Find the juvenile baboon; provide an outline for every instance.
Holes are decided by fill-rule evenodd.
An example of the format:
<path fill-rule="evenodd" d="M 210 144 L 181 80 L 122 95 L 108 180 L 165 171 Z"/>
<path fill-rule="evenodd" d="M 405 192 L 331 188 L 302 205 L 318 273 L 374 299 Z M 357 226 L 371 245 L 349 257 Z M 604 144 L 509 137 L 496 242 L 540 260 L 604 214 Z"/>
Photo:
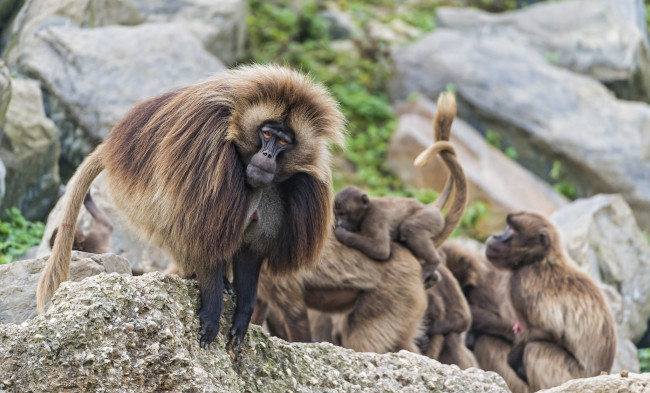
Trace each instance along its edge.
<path fill-rule="evenodd" d="M 95 203 L 89 191 L 85 197 L 83 203 L 86 208 L 93 218 L 93 223 L 87 234 L 84 234 L 79 226 L 76 226 L 72 248 L 74 250 L 100 254 L 110 252 L 111 235 L 113 231 L 113 226 L 108 218 Z M 50 238 L 49 243 L 51 249 L 53 247 L 59 228 L 55 228 Z"/>
<path fill-rule="evenodd" d="M 171 253 L 183 277 L 195 276 L 199 285 L 201 299 L 200 320 L 200 342 L 204 347 L 210 344 L 219 332 L 219 321 L 223 304 L 222 268 L 225 263 L 232 263 L 234 288 L 237 296 L 230 341 L 234 349 L 238 347 L 246 332 L 253 309 L 261 261 L 266 259 L 269 272 L 280 276 L 314 264 L 320 254 L 330 229 L 331 203 L 330 142 L 342 144 L 344 119 L 336 103 L 326 89 L 299 73 L 282 67 L 258 65 L 229 70 L 203 82 L 154 97 L 135 106 L 112 130 L 106 139 L 81 165 L 71 180 L 65 198 L 65 212 L 51 256 L 38 288 L 38 305 L 42 313 L 45 301 L 69 275 L 70 252 L 74 237 L 74 227 L 83 197 L 93 179 L 104 169 L 113 199 L 138 230 Z"/>
<path fill-rule="evenodd" d="M 504 379 L 513 393 L 528 393 L 528 388 L 525 382 L 521 380 L 507 362 L 507 357 L 513 345 L 514 335 L 512 328 L 515 322 L 515 314 L 509 296 L 508 288 L 509 272 L 497 269 L 491 264 L 487 260 L 481 252 L 473 250 L 456 243 L 446 242 L 441 248 L 446 260 L 446 265 L 458 281 L 467 300 L 471 311 L 472 323 L 468 336 L 468 345 L 472 349 L 479 366 L 484 370 L 498 372 Z"/>
<path fill-rule="evenodd" d="M 492 236 L 487 240 L 486 256 L 495 266 L 513 271 L 509 281 L 510 298 L 516 312 L 517 320 L 523 331 L 515 336 L 514 346 L 508 356 L 508 363 L 527 384 L 532 391 L 553 387 L 572 379 L 598 376 L 602 371 L 609 372 L 613 362 L 616 346 L 616 340 L 612 315 L 599 288 L 589 276 L 580 270 L 564 251 L 557 230 L 549 220 L 536 213 L 521 212 L 507 216 L 507 226 L 502 234 Z"/>
<path fill-rule="evenodd" d="M 456 279 L 443 262 L 438 268 L 441 276 L 439 283 L 427 290 L 428 300 L 428 306 L 424 316 L 425 336 L 420 340 L 422 353 L 445 364 L 456 364 L 462 369 L 479 366 L 471 351 L 465 345 L 465 334 L 469 330 L 472 320 L 469 306 Z"/>
<path fill-rule="evenodd" d="M 379 197 L 371 197 L 356 187 L 347 187 L 336 194 L 334 210 L 338 226 L 335 230 L 336 237 L 341 243 L 361 251 L 372 258 L 381 261 L 389 260 L 391 253 L 391 242 L 399 241 L 406 245 L 424 264 L 423 274 L 428 287 L 432 286 L 439 278 L 439 274 L 434 273 L 440 262 L 440 256 L 437 249 L 451 234 L 456 227 L 464 211 L 467 200 L 467 183 L 462 167 L 458 164 L 453 147 L 448 141 L 452 123 L 456 113 L 456 103 L 453 95 L 445 92 L 440 95 L 438 106 L 434 121 L 434 144 L 416 159 L 416 166 L 423 166 L 438 153 L 451 173 L 446 186 L 441 196 L 436 202 L 425 205 L 414 199 L 393 196 Z M 452 187 L 454 188 L 454 196 L 445 218 L 442 214 L 442 210 L 450 199 Z"/>
<path fill-rule="evenodd" d="M 398 244 L 393 245 L 393 255 L 390 261 L 378 263 L 361 252 L 338 243 L 333 234 L 329 238 L 320 260 L 313 269 L 303 271 L 295 275 L 273 279 L 266 275 L 260 276 L 259 297 L 269 304 L 271 309 L 282 314 L 281 318 L 274 317 L 273 323 L 278 326 L 279 336 L 290 341 L 311 341 L 314 336 L 311 332 L 308 308 L 323 312 L 339 314 L 332 316 L 336 336 L 329 340 L 326 330 L 316 333 L 318 337 L 357 351 L 384 353 L 404 349 L 419 353 L 414 340 L 421 335 L 421 319 L 426 308 L 426 293 L 421 281 L 421 267 L 419 261 L 406 249 Z M 267 314 L 257 312 L 253 323 L 262 324 Z"/>

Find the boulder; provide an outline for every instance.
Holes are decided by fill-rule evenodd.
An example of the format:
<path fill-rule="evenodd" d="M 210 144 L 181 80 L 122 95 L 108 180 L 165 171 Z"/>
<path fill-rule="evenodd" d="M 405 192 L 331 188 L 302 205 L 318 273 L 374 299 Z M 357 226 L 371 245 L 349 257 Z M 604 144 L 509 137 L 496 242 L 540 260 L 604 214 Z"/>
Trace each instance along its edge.
<path fill-rule="evenodd" d="M 447 29 L 439 29 L 412 44 L 396 50 L 393 55 L 396 71 L 390 86 L 391 95 L 395 101 L 403 100 L 415 91 L 434 99 L 451 84 L 456 90 L 460 116 L 483 133 L 490 129 L 501 134 L 502 147 L 513 147 L 517 153 L 519 162 L 539 176 L 550 181 L 553 167 L 561 168 L 561 179 L 574 186 L 578 196 L 588 196 L 603 192 L 620 192 L 630 204 L 643 228 L 650 229 L 650 108 L 647 104 L 619 101 L 601 84 L 591 79 L 554 66 L 535 50 L 505 37 L 474 34 L 463 34 Z"/>
<path fill-rule="evenodd" d="M 514 211 L 525 210 L 532 210 L 548 215 L 567 203 L 566 199 L 557 193 L 554 189 L 494 147 L 488 144 L 478 131 L 461 119 L 456 119 L 452 125 L 451 141 L 456 150 L 458 159 L 464 170 L 469 182 L 470 202 L 481 201 L 487 204 L 490 213 L 486 223 L 479 230 L 479 237 L 485 237 L 503 229 L 506 215 Z M 420 169 L 413 166 L 415 157 L 433 143 L 432 121 L 436 111 L 436 105 L 425 97 L 419 96 L 398 105 L 399 118 L 397 129 L 391 139 L 387 155 L 387 160 L 393 171 L 408 187 L 442 189 L 448 174 L 446 167 L 438 157 L 425 168 Z"/>
<path fill-rule="evenodd" d="M 0 59 L 0 143 L 4 133 L 3 129 L 7 108 L 11 99 L 11 79 L 9 71 L 4 62 Z M 6 167 L 0 158 L 0 206 L 2 205 L 6 189 L 5 185 Z"/>
<path fill-rule="evenodd" d="M 605 284 L 601 282 L 599 286 L 612 313 L 616 327 L 616 334 L 617 346 L 614 361 L 610 373 L 617 373 L 626 370 L 630 372 L 640 372 L 640 365 L 637 347 L 631 339 L 626 324 L 626 311 L 624 307 L 622 296 L 613 286 Z"/>
<path fill-rule="evenodd" d="M 257 326 L 251 325 L 239 350 L 235 353 L 226 350 L 226 334 L 229 329 L 234 305 L 230 297 L 226 295 L 221 331 L 209 349 L 200 349 L 198 340 L 199 322 L 197 314 L 199 299 L 197 284 L 174 276 L 152 273 L 137 277 L 121 276 L 115 273 L 95 275 L 79 283 L 64 283 L 54 296 L 53 305 L 48 312 L 20 325 L 7 324 L 0 327 L 0 388 L 17 392 L 37 392 L 70 390 L 147 392 L 154 391 L 285 392 L 335 391 L 340 392 L 440 392 L 509 392 L 504 382 L 497 374 L 472 368 L 464 372 L 455 366 L 443 365 L 434 360 L 404 351 L 388 354 L 359 353 L 329 344 L 290 344 L 276 338 L 270 338 Z"/>
<path fill-rule="evenodd" d="M 638 374 L 622 372 L 618 374 L 606 375 L 569 381 L 558 387 L 538 391 L 538 393 L 610 393 L 614 392 L 627 393 L 644 393 L 650 391 L 650 373 Z"/>
<path fill-rule="evenodd" d="M 174 23 L 198 38 L 205 49 L 229 64 L 233 64 L 243 49 L 247 3 L 243 0 L 224 0 L 209 2 L 198 0 L 177 1 L 173 0 L 160 0 L 154 1 L 138 0 L 105 1 L 83 0 L 32 0 L 23 7 L 12 25 L 6 57 L 12 66 L 16 66 L 19 58 L 23 55 L 24 49 L 40 30 L 54 26 L 68 26 L 92 28 L 120 25 L 132 26 L 153 23 Z"/>
<path fill-rule="evenodd" d="M 7 110 L 3 136 L 0 142 L 0 155 L 6 167 L 6 191 L 2 205 L 2 209 L 14 206 L 18 207 L 26 218 L 33 220 L 44 218 L 55 202 L 60 183 L 58 162 L 60 153 L 59 140 L 59 131 L 53 122 L 45 114 L 40 86 L 36 80 L 12 79 L 12 97 Z"/>
<path fill-rule="evenodd" d="M 5 323 L 19 324 L 37 315 L 35 294 L 41 273 L 47 263 L 47 257 L 35 259 L 18 261 L 0 266 L 0 324 Z M 86 278 L 103 272 L 110 273 L 131 274 L 129 263 L 125 258 L 112 254 L 92 254 L 75 251 L 72 252 L 70 276 L 72 281 L 80 281 Z"/>
<path fill-rule="evenodd" d="M 118 209 L 108 193 L 108 187 L 104 174 L 100 174 L 91 187 L 91 194 L 98 207 L 107 215 L 114 227 L 111 238 L 110 250 L 114 253 L 120 255 L 131 261 L 131 267 L 133 274 L 138 275 L 148 272 L 165 270 L 171 260 L 169 254 L 163 250 L 149 243 L 135 231 Z M 49 255 L 51 251 L 49 240 L 54 230 L 62 222 L 63 214 L 62 197 L 49 214 L 43 238 L 36 254 L 40 257 Z M 89 212 L 82 207 L 77 223 L 85 233 L 89 231 L 94 222 Z"/>
<path fill-rule="evenodd" d="M 56 26 L 45 28 L 37 32 L 34 38 L 23 46 L 20 61 L 20 69 L 41 81 L 44 89 L 48 115 L 55 121 L 62 133 L 61 145 L 62 155 L 68 164 L 75 168 L 95 145 L 105 138 L 112 127 L 134 103 L 178 87 L 197 82 L 225 69 L 223 63 L 204 50 L 199 40 L 177 24 L 146 24 L 132 27 L 112 26 L 93 29 L 83 29 L 71 26 Z"/>
<path fill-rule="evenodd" d="M 10 71 L 2 60 L 0 60 L 0 129 L 1 131 L 5 120 L 6 113 L 11 97 L 11 80 Z M 2 135 L 2 132 L 0 132 L 0 139 Z"/>
<path fill-rule="evenodd" d="M 542 3 L 516 11 L 497 14 L 474 9 L 452 8 L 438 8 L 437 13 L 438 26 L 473 32 L 478 34 L 492 36 L 496 35 L 528 45 L 551 62 L 575 72 L 587 75 L 604 83 L 621 98 L 635 100 L 650 101 L 650 55 L 645 20 L 646 11 L 641 0 L 574 0 L 570 1 Z"/>
<path fill-rule="evenodd" d="M 650 246 L 637 225 L 631 210 L 623 198 L 618 195 L 598 195 L 591 198 L 576 201 L 562 208 L 553 214 L 551 218 L 561 230 L 569 255 L 593 277 L 599 281 L 617 288 L 623 299 L 624 326 L 628 336 L 635 342 L 641 339 L 647 328 L 647 322 L 650 317 L 650 288 L 647 284 L 647 280 L 650 275 Z"/>

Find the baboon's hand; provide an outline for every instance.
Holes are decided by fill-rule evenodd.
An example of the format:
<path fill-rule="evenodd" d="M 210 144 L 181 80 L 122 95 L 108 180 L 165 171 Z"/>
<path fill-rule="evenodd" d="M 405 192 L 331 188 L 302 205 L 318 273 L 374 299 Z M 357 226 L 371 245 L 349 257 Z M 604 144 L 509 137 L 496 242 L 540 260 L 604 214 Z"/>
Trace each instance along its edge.
<path fill-rule="evenodd" d="M 219 332 L 220 323 L 218 318 L 207 318 L 200 314 L 199 316 L 201 328 L 199 333 L 200 345 L 203 348 L 208 348 L 209 346 L 214 340 Z"/>
<path fill-rule="evenodd" d="M 349 231 L 344 228 L 340 226 L 339 226 L 335 228 L 334 232 L 336 239 L 340 242 L 345 244 L 347 237 Z"/>
<path fill-rule="evenodd" d="M 229 345 L 231 346 L 233 350 L 237 350 L 240 346 L 242 342 L 247 330 L 247 326 L 245 327 L 235 326 L 235 324 L 234 323 L 230 331 L 230 335 L 231 337 L 229 341 Z"/>

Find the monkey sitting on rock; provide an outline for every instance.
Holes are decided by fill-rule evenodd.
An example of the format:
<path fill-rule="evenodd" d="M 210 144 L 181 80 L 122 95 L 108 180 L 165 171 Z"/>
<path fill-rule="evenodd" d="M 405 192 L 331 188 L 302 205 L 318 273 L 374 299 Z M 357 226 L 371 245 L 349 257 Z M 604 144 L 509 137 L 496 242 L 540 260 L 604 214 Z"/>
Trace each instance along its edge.
<path fill-rule="evenodd" d="M 512 271 L 509 281 L 509 294 L 518 322 L 513 347 L 508 356 L 508 363 L 521 379 L 526 381 L 531 391 L 554 387 L 572 379 L 596 376 L 611 369 L 616 349 L 616 340 L 613 318 L 603 295 L 594 281 L 575 264 L 564 251 L 557 228 L 547 219 L 536 213 L 522 212 L 507 215 L 507 226 L 502 234 L 492 236 L 487 240 L 486 256 L 494 266 Z"/>
<path fill-rule="evenodd" d="M 425 205 L 414 199 L 390 196 L 382 197 L 370 197 L 358 188 L 350 186 L 339 191 L 335 197 L 334 208 L 337 226 L 334 233 L 337 239 L 347 246 L 358 250 L 377 261 L 387 261 L 391 255 L 391 241 L 397 241 L 406 245 L 423 264 L 423 278 L 427 287 L 431 287 L 441 278 L 437 270 L 441 257 L 437 249 L 451 234 L 456 227 L 464 211 L 467 200 L 467 181 L 462 167 L 458 164 L 453 147 L 449 142 L 452 123 L 456 113 L 456 104 L 454 96 L 450 93 L 444 92 L 439 97 L 437 110 L 434 121 L 434 144 L 416 158 L 415 165 L 421 167 L 436 155 L 440 155 L 450 174 L 442 194 L 435 202 Z M 450 199 L 451 193 L 455 187 L 455 192 L 446 217 L 442 215 L 442 210 Z"/>

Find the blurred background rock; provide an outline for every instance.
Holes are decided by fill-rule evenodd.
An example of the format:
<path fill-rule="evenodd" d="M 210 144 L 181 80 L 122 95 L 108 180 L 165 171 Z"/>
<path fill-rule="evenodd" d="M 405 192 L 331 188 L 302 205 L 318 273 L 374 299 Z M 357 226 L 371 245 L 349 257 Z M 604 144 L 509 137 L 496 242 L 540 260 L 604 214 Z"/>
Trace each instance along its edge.
<path fill-rule="evenodd" d="M 502 227 L 507 212 L 532 209 L 551 216 L 563 231 L 570 255 L 603 286 L 618 323 L 619 347 L 615 369 L 649 370 L 650 353 L 642 350 L 639 366 L 635 345 L 649 347 L 650 289 L 650 65 L 646 3 L 640 0 L 577 0 L 555 1 L 491 0 L 225 0 L 209 2 L 198 0 L 3 0 L 0 7 L 0 173 L 0 264 L 18 260 L 28 250 L 40 256 L 49 254 L 47 242 L 61 212 L 54 204 L 75 168 L 133 103 L 171 89 L 198 81 L 228 67 L 250 62 L 286 64 L 309 73 L 332 90 L 348 120 L 347 150 L 338 152 L 334 172 L 336 189 L 352 183 L 376 195 L 407 195 L 428 202 L 434 199 L 447 177 L 440 162 L 419 171 L 410 165 L 416 154 L 431 143 L 436 96 L 443 90 L 455 91 L 460 111 L 451 136 L 470 183 L 470 205 L 455 235 L 481 240 Z M 169 259 L 163 251 L 144 243 L 125 225 L 107 196 L 100 176 L 92 188 L 98 204 L 114 222 L 113 251 L 130 259 L 133 274 L 165 269 Z M 84 230 L 90 226 L 90 216 L 84 211 L 79 219 Z"/>

